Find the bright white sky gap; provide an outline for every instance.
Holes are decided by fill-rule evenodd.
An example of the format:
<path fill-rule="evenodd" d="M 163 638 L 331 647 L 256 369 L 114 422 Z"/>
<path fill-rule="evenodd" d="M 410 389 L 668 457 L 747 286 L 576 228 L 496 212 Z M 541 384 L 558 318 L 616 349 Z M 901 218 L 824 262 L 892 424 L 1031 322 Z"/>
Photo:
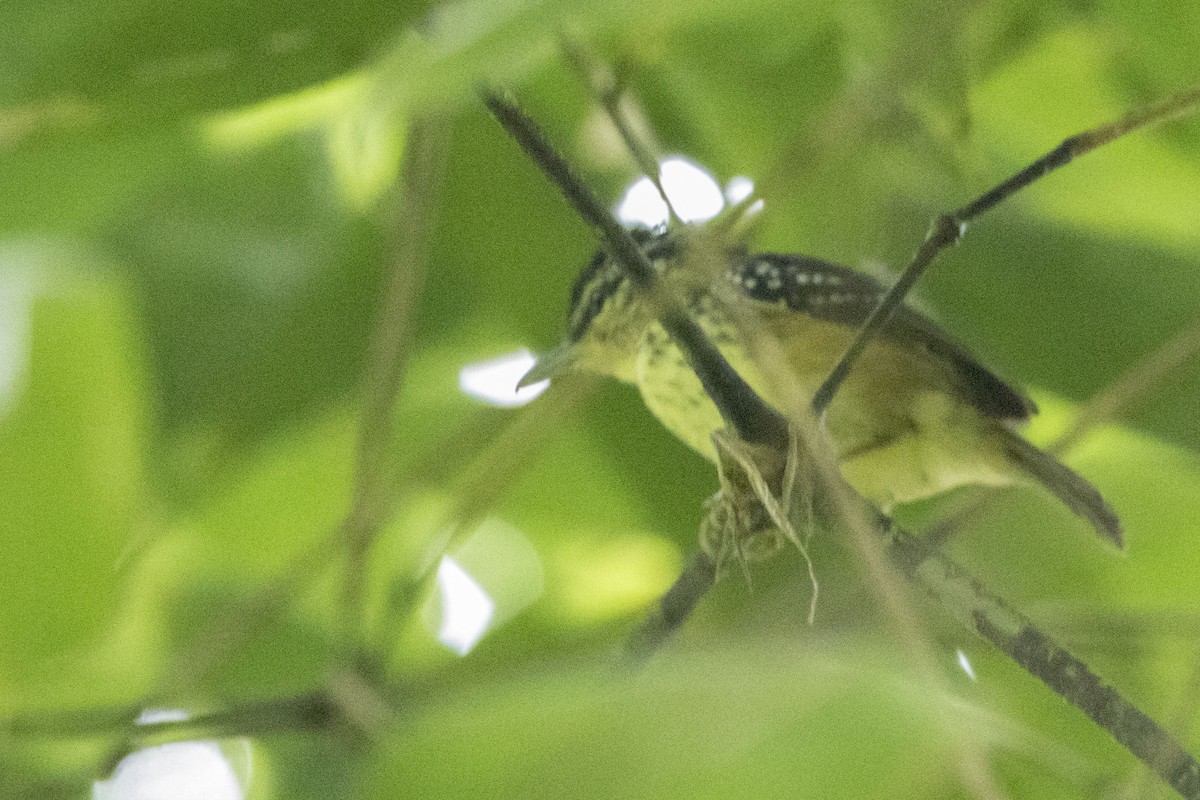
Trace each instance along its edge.
<path fill-rule="evenodd" d="M 726 203 L 720 186 L 709 172 L 690 160 L 676 156 L 661 161 L 659 179 L 676 212 L 683 222 L 701 222 L 716 216 Z M 646 177 L 641 177 L 629 187 L 616 209 L 616 217 L 627 225 L 638 225 L 651 228 L 665 224 L 668 219 L 668 209 L 654 184 Z"/>
<path fill-rule="evenodd" d="M 441 602 L 442 616 L 438 633 L 438 641 L 460 656 L 466 655 L 480 640 L 488 628 L 495 610 L 494 602 L 477 582 L 456 562 L 448 556 L 444 556 L 439 564 L 436 580 Z"/>
<path fill-rule="evenodd" d="M 143 748 L 123 758 L 108 780 L 93 783 L 92 800 L 243 800 L 245 795 L 232 766 L 218 745 L 211 741 L 188 741 Z M 138 721 L 143 724 L 165 721 L 188 719 L 184 711 L 158 709 L 144 711 Z"/>

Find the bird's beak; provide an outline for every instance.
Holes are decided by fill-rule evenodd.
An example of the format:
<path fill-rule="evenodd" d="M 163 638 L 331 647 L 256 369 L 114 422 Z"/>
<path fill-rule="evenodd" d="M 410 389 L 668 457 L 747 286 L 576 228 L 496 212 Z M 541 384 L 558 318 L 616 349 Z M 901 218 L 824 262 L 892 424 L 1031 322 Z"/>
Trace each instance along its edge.
<path fill-rule="evenodd" d="M 545 380 L 549 380 L 572 370 L 576 360 L 576 355 L 574 346 L 568 342 L 552 350 L 539 356 L 534 365 L 517 383 L 517 388 L 520 389 Z"/>

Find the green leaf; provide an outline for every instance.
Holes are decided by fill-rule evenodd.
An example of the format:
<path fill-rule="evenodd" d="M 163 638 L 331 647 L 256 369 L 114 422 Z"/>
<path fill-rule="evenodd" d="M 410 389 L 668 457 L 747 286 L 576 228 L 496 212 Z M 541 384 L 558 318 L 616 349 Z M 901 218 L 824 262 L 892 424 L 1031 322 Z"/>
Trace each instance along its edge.
<path fill-rule="evenodd" d="M 0 108 L 9 107 L 9 113 L 46 114 L 69 123 L 98 118 L 109 123 L 168 118 L 243 104 L 324 81 L 362 65 L 394 36 L 402 24 L 414 20 L 426 7 L 418 2 L 386 3 L 363 0 L 337 5 L 310 1 L 282 4 L 204 0 L 184 7 L 124 1 L 97 3 L 80 0 L 51 4 L 20 1 L 7 5 L 3 20 L 7 44 L 0 60 Z"/>
<path fill-rule="evenodd" d="M 957 779 L 959 751 L 951 737 L 963 747 L 983 748 L 1001 741 L 1010 733 L 1003 722 L 946 696 L 897 669 L 896 660 L 877 649 L 849 650 L 816 641 L 762 643 L 735 651 L 724 648 L 681 660 L 668 658 L 637 678 L 590 671 L 550 672 L 502 679 L 419 706 L 382 746 L 363 776 L 365 797 L 419 796 L 424 797 L 604 797 L 717 798 L 743 796 L 927 797 Z"/>
<path fill-rule="evenodd" d="M 142 461 L 146 435 L 146 382 L 142 351 L 129 299 L 116 282 L 81 274 L 88 261 L 83 254 L 69 249 L 31 250 L 42 273 L 9 275 L 6 358 L 17 361 L 6 390 L 0 428 L 0 537 L 5 552 L 0 564 L 0 637 L 7 643 L 0 655 L 0 674 L 19 681 L 52 676 L 40 674 L 57 660 L 94 640 L 113 615 L 134 545 L 146 534 L 140 527 L 146 497 Z"/>

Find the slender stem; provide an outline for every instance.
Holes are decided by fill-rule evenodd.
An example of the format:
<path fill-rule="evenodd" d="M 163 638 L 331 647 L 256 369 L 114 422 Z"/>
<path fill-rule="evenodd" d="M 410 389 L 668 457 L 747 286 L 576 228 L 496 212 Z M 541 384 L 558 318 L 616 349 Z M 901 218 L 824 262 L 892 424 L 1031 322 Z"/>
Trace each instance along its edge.
<path fill-rule="evenodd" d="M 90 737 L 121 731 L 128 732 L 130 745 L 139 746 L 197 739 L 319 729 L 325 728 L 339 717 L 337 706 L 324 693 L 309 693 L 293 696 L 241 703 L 208 713 L 154 722 L 136 722 L 142 709 L 129 707 L 100 708 L 14 717 L 3 722 L 3 727 L 14 736 L 69 739 Z"/>
<path fill-rule="evenodd" d="M 1166 730 L 1106 683 L 1083 662 L 1042 631 L 1030 619 L 984 588 L 969 572 L 932 545 L 906 531 L 870 508 L 844 486 L 830 486 L 834 493 L 847 495 L 850 508 L 839 510 L 841 526 L 863 527 L 872 541 L 882 542 L 885 557 L 904 577 L 936 597 L 952 616 L 993 644 L 1025 671 L 1036 677 L 1103 728 L 1184 798 L 1200 800 L 1200 765 Z M 629 641 L 626 652 L 634 666 L 646 660 L 678 629 L 715 578 L 715 567 L 702 553 L 695 558 Z M 979 761 L 971 758 L 969 774 L 979 791 L 989 794 L 993 784 L 988 773 L 978 771 Z M 888 596 L 885 604 L 903 619 L 911 619 L 911 613 L 903 608 L 896 612 L 896 597 Z M 878 566 L 872 566 L 872 574 L 880 572 Z"/>
<path fill-rule="evenodd" d="M 1185 799 L 1200 800 L 1200 765 L 1170 734 L 1091 671 L 1089 667 L 1040 630 L 1027 618 L 987 591 L 969 573 L 932 546 L 885 520 L 880 531 L 886 535 L 889 558 L 902 572 L 937 596 L 954 616 L 966 624 L 1106 730 Z"/>
<path fill-rule="evenodd" d="M 1200 109 L 1200 86 L 1177 94 L 1158 104 L 1132 112 L 1111 123 L 1087 130 L 1067 138 L 1055 148 L 1020 171 L 957 211 L 949 215 L 964 223 L 968 222 L 1002 202 L 1023 188 L 1075 159 L 1112 142 L 1119 138 L 1149 125 L 1164 122 L 1191 114 Z"/>
<path fill-rule="evenodd" d="M 910 589 L 913 581 L 905 581 L 889 561 L 886 538 L 882 535 L 892 523 L 859 495 L 842 477 L 834 450 L 815 419 L 810 417 L 805 423 L 793 423 L 794 436 L 783 473 L 784 486 L 804 475 L 806 502 L 792 504 L 791 524 L 794 529 L 819 528 L 830 533 L 835 540 L 849 542 L 857 552 L 869 588 L 879 606 L 889 617 L 929 688 L 940 694 L 948 691 L 936 648 L 914 604 Z M 1004 795 L 991 768 L 984 748 L 969 737 L 955 743 L 958 770 L 965 787 L 979 800 L 1001 800 Z M 807 415 L 808 410 L 801 405 L 797 413 Z M 804 561 L 812 563 L 803 550 Z"/>
<path fill-rule="evenodd" d="M 868 344 L 888 322 L 913 286 L 941 251 L 957 242 L 966 231 L 967 224 L 1032 183 L 1081 156 L 1145 126 L 1194 113 L 1200 106 L 1200 87 L 1176 95 L 1160 104 L 1131 113 L 1113 122 L 1069 137 L 1052 150 L 1012 176 L 957 210 L 937 217 L 929 234 L 905 271 L 868 317 L 845 353 L 814 396 L 813 409 L 818 416 L 822 415 Z"/>
<path fill-rule="evenodd" d="M 718 576 L 716 566 L 709 556 L 701 550 L 697 552 L 675 582 L 626 642 L 625 651 L 625 661 L 633 666 L 639 666 L 653 656 L 683 624 L 699 602 L 715 584 Z"/>
<path fill-rule="evenodd" d="M 1193 666 L 1169 717 L 1169 728 L 1185 739 L 1191 734 L 1200 710 L 1200 651 L 1193 655 Z M 1147 769 L 1138 769 L 1123 790 L 1114 800 L 1134 800 L 1149 796 L 1151 779 Z"/>
<path fill-rule="evenodd" d="M 357 460 L 351 507 L 343 526 L 347 557 L 343 602 L 344 630 L 351 641 L 359 635 L 366 554 L 386 517 L 390 495 L 389 460 L 394 440 L 393 409 L 404 376 L 413 315 L 423 274 L 444 158 L 446 127 L 440 114 L 418 115 L 410 125 L 401 177 L 399 206 L 396 210 L 395 253 L 366 367 L 362 416 L 359 429 Z"/>
<path fill-rule="evenodd" d="M 876 513 L 877 524 L 864 526 L 883 536 L 888 557 L 904 575 L 928 589 L 959 619 L 1102 726 L 1185 798 L 1200 800 L 1200 765 L 1163 729 L 1018 612 L 982 588 L 972 576 L 937 550 Z M 532 122 L 509 101 L 484 91 L 484 100 L 493 114 L 570 201 L 582 218 L 600 232 L 608 249 L 635 282 L 660 303 L 660 320 L 681 346 L 708 393 L 736 433 L 747 442 L 768 444 L 782 453 L 789 433 L 785 422 L 746 386 L 689 318 L 668 299 L 659 298 L 652 264 L 629 235 L 598 202 Z M 1067 140 L 1054 151 L 956 213 L 940 216 L 907 272 L 871 316 L 848 353 L 814 400 L 816 411 L 824 410 L 870 336 L 882 326 L 910 287 L 938 253 L 961 237 L 966 222 L 1058 166 L 1142 125 L 1185 113 L 1200 102 L 1200 92 Z M 701 554 L 690 564 L 632 640 L 629 650 L 634 658 L 646 659 L 676 630 L 716 579 L 715 565 Z"/>
<path fill-rule="evenodd" d="M 965 223 L 960 223 L 951 215 L 942 215 L 935 219 L 933 227 L 906 270 L 867 317 L 846 351 L 814 395 L 812 406 L 815 415 L 822 416 L 865 348 L 887 323 L 897 308 L 940 251 L 957 241 L 965 230 Z"/>
<path fill-rule="evenodd" d="M 475 529 L 476 525 L 525 474 L 525 466 L 534 462 L 538 452 L 567 419 L 571 418 L 593 387 L 592 381 L 574 381 L 554 384 L 538 402 L 525 408 L 485 445 L 481 447 L 448 493 L 454 500 L 428 529 L 435 532 L 436 540 L 422 549 L 426 556 L 411 570 L 393 579 L 384 615 L 376 637 L 385 664 L 400 653 L 398 645 L 405 631 L 405 623 L 423 599 L 444 554 Z"/>
<path fill-rule="evenodd" d="M 643 174 L 651 181 L 667 208 L 670 221 L 677 224 L 680 219 L 661 182 L 660 161 L 653 148 L 636 133 L 622 106 L 623 96 L 620 86 L 613 71 L 580 43 L 564 37 L 563 48 L 569 61 L 598 100 Z"/>
<path fill-rule="evenodd" d="M 1200 353 L 1200 319 L 1196 319 L 1149 355 L 1138 361 L 1085 403 L 1070 428 L 1046 449 L 1053 454 L 1064 452 L 1078 443 L 1090 430 L 1117 417 L 1130 407 L 1142 400 L 1172 372 Z"/>
<path fill-rule="evenodd" d="M 1065 453 L 1095 428 L 1117 418 L 1143 399 L 1172 372 L 1200 353 L 1200 320 L 1195 320 L 1152 353 L 1133 364 L 1083 405 L 1070 428 L 1047 446 L 1045 451 L 1057 456 Z M 925 535 L 926 540 L 941 548 L 972 518 L 994 503 L 1000 493 L 989 491 L 934 526 Z"/>
<path fill-rule="evenodd" d="M 743 440 L 755 443 L 786 443 L 787 425 L 783 418 L 763 402 L 728 363 L 688 314 L 660 290 L 654 266 L 630 234 L 595 197 L 561 155 L 556 151 L 536 124 L 512 102 L 491 91 L 483 91 L 483 100 L 497 120 L 564 195 L 584 221 L 599 232 L 605 247 L 627 272 L 630 278 L 658 305 L 660 322 L 687 357 L 690 365 L 725 420 Z"/>

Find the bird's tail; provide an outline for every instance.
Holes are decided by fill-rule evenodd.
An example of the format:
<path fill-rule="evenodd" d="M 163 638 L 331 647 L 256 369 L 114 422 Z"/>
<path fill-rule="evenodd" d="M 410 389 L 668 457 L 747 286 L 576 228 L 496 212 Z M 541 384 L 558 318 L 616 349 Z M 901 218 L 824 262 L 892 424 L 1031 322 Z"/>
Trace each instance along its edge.
<path fill-rule="evenodd" d="M 1003 447 L 1022 470 L 1047 488 L 1076 514 L 1088 520 L 1099 534 L 1113 542 L 1117 547 L 1123 547 L 1122 526 L 1116 514 L 1092 484 L 1049 454 L 1039 449 L 1011 430 L 1002 428 Z"/>

